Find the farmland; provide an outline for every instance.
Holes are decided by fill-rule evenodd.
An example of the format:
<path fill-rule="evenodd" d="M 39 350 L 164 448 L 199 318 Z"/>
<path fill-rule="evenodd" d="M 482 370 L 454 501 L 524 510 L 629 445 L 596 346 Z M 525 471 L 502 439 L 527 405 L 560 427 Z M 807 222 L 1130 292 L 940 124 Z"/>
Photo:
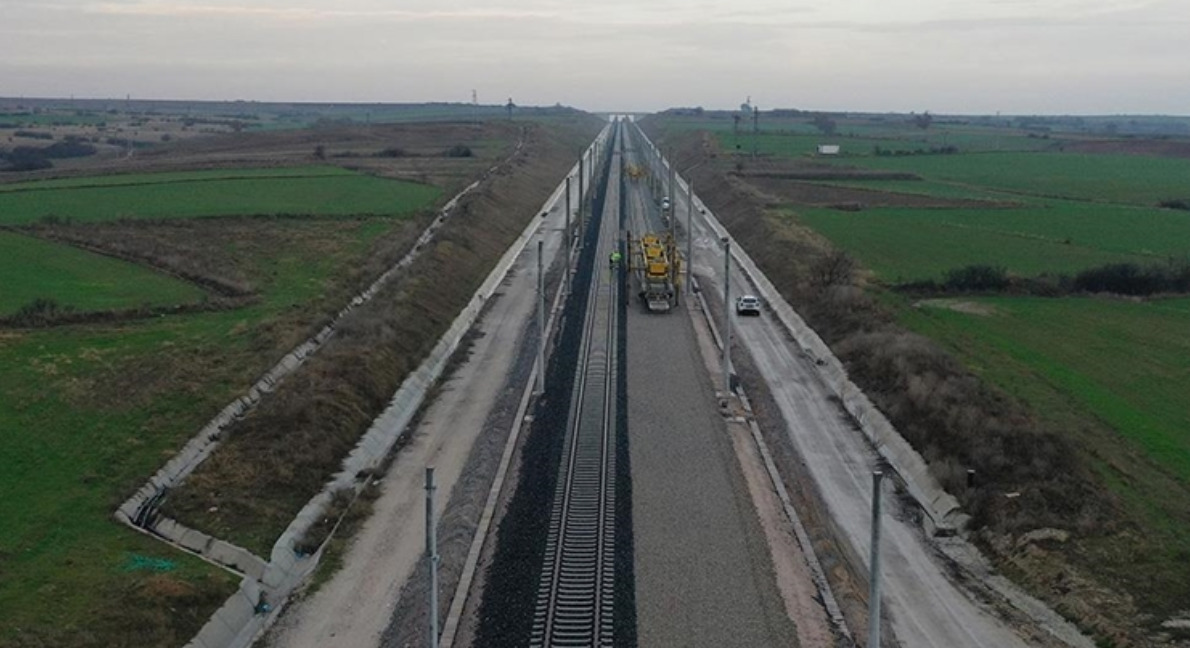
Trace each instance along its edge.
<path fill-rule="evenodd" d="M 37 299 L 51 299 L 61 305 L 80 311 L 92 311 L 180 304 L 197 301 L 203 294 L 202 290 L 193 285 L 129 263 L 49 242 L 7 232 L 0 232 L 0 276 L 5 277 L 5 288 L 0 294 L 0 316 L 10 315 L 18 309 Z"/>
<path fill-rule="evenodd" d="M 1181 568 L 1190 552 L 1190 437 L 1185 433 L 1190 407 L 1183 391 L 1190 377 L 1190 344 L 1183 333 L 1190 324 L 1190 300 L 1183 298 L 1142 303 L 1112 299 L 1067 298 L 1055 299 L 997 297 L 942 301 L 903 307 L 899 312 L 902 324 L 943 344 L 978 375 L 1028 404 L 1048 428 L 1064 430 L 1088 457 L 1114 497 L 1123 503 L 1136 533 L 1099 532 L 1077 542 L 1080 558 L 1093 566 L 1098 578 L 1130 592 L 1157 614 L 1173 614 L 1190 594 L 1190 574 Z"/>
<path fill-rule="evenodd" d="M 926 209 L 884 208 L 850 212 L 826 209 L 798 208 L 795 217 L 857 256 L 884 281 L 892 283 L 937 278 L 949 270 L 973 264 L 1000 266 L 1021 277 L 1050 273 L 1068 273 L 1110 263 L 1152 263 L 1186 254 L 1190 233 L 1190 218 L 1171 210 L 1052 201 L 1047 204 L 1033 204 L 1012 209 Z"/>
<path fill-rule="evenodd" d="M 1099 202 L 1110 202 L 1156 206 L 1160 201 L 1190 198 L 1190 190 L 1186 180 L 1190 175 L 1190 160 L 1129 155 L 1036 152 L 1032 153 L 983 153 L 855 158 L 840 160 L 839 164 L 858 164 L 866 168 L 913 172 L 929 179 L 1036 196 L 1047 196 Z"/>
<path fill-rule="evenodd" d="M 240 174 L 217 171 L 180 174 L 147 174 L 99 178 L 92 181 L 80 180 L 38 182 L 4 185 L 0 191 L 0 224 L 11 225 L 54 219 L 84 222 L 129 218 L 144 219 L 185 218 L 231 215 L 299 215 L 344 216 L 362 214 L 392 215 L 408 212 L 437 198 L 441 190 L 430 186 L 366 176 L 334 167 L 316 168 L 252 171 Z"/>
<path fill-rule="evenodd" d="M 127 636 L 136 620 L 96 601 L 97 595 L 115 605 L 135 605 L 147 587 L 165 587 L 181 593 L 176 605 L 196 607 L 190 619 L 158 613 L 144 633 L 155 643 L 174 632 L 172 643 L 183 643 L 211 609 L 230 593 L 234 580 L 119 526 L 111 518 L 112 509 L 187 438 L 318 320 L 318 313 L 338 307 L 335 286 L 398 221 L 383 219 L 335 221 L 288 222 L 283 232 L 270 232 L 251 224 L 234 228 L 242 264 L 259 282 L 259 302 L 241 309 L 154 318 L 111 326 L 83 326 L 15 332 L 0 338 L 0 383 L 13 386 L 0 401 L 0 437 L 6 440 L 0 463 L 1 517 L 11 521 L 0 533 L 0 552 L 6 577 L 0 581 L 0 607 L 7 621 L 0 645 L 17 639 L 13 629 L 22 628 L 50 644 L 73 643 L 83 630 L 99 623 L 117 636 Z M 128 568 L 139 556 L 165 560 L 178 566 L 163 572 Z M 45 582 L 34 594 L 22 584 Z M 293 310 L 303 304 L 309 312 Z"/>
<path fill-rule="evenodd" d="M 1143 303 L 1112 299 L 979 298 L 973 302 L 987 306 L 985 316 L 948 308 L 925 306 L 910 310 L 905 318 L 911 325 L 944 340 L 958 350 L 965 340 L 978 340 L 991 351 L 990 356 L 1028 368 L 1038 380 L 1066 394 L 1093 415 L 1130 438 L 1179 479 L 1190 482 L 1190 439 L 1184 431 L 1190 416 L 1190 401 L 1184 398 L 1184 387 L 1190 379 L 1190 342 L 1183 333 L 1190 324 L 1190 299 L 1172 299 Z"/>
<path fill-rule="evenodd" d="M 729 119 L 668 118 L 663 127 L 673 131 L 706 131 L 714 135 L 722 150 L 751 154 L 754 148 L 758 154 L 796 156 L 813 155 L 820 144 L 839 144 L 844 157 L 871 155 L 877 147 L 890 152 L 900 151 L 909 152 L 952 146 L 968 151 L 1037 151 L 1055 148 L 1056 143 L 1047 138 L 1031 137 L 1024 130 L 973 126 L 942 126 L 925 131 L 904 123 L 875 123 L 864 120 L 839 121 L 834 133 L 824 133 L 809 122 L 809 118 L 768 120 L 762 116 L 759 133 L 754 133 L 750 121 L 741 121 L 737 130 Z"/>

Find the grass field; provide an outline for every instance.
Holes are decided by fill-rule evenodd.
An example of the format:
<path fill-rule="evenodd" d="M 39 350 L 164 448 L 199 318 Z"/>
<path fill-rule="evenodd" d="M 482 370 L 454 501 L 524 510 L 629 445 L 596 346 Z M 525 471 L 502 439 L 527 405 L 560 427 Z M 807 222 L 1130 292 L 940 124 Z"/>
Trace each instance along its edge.
<path fill-rule="evenodd" d="M 1051 201 L 1045 204 L 1009 209 L 939 209 L 877 208 L 854 212 L 799 207 L 796 217 L 860 259 L 881 278 L 894 282 L 936 278 L 951 269 L 974 264 L 1003 266 L 1015 274 L 1026 276 L 1050 272 L 1074 272 L 1089 267 L 1118 262 L 1156 263 L 1170 256 L 1183 256 L 1190 252 L 1190 218 L 1176 211 L 1134 207 Z"/>
<path fill-rule="evenodd" d="M 396 215 L 417 209 L 437 198 L 442 191 L 432 186 L 368 176 L 332 167 L 127 175 L 0 185 L 0 224 L 10 225 L 28 223 L 49 217 L 83 222 L 128 218 L 178 218 L 235 215 L 301 215 L 344 216 L 361 214 Z"/>
<path fill-rule="evenodd" d="M 1048 429 L 1062 430 L 1090 460 L 1109 490 L 1119 499 L 1137 526 L 1124 532 L 1106 530 L 1079 541 L 1076 556 L 1103 581 L 1133 594 L 1141 608 L 1162 618 L 1183 609 L 1190 598 L 1190 572 L 1184 568 L 1190 555 L 1190 400 L 1185 398 L 1185 386 L 1190 380 L 1190 341 L 1184 333 L 1190 325 L 1190 299 L 1183 298 L 1149 302 L 1087 298 L 981 298 L 973 300 L 991 314 L 981 315 L 934 306 L 900 309 L 902 324 L 943 344 L 977 374 L 1027 404 Z"/>
<path fill-rule="evenodd" d="M 736 134 L 731 119 L 667 118 L 664 128 L 676 130 L 707 130 L 713 133 L 723 151 L 739 151 L 751 153 L 754 142 L 759 153 L 798 156 L 814 154 L 818 144 L 840 144 L 843 156 L 871 155 L 876 147 L 892 151 L 912 151 L 954 146 L 965 152 L 988 151 L 1041 151 L 1059 146 L 1058 140 L 1030 137 L 1022 130 L 960 125 L 936 125 L 925 131 L 907 123 L 872 123 L 865 120 L 837 120 L 836 132 L 826 135 L 810 122 L 811 115 L 798 118 L 761 119 L 759 135 L 753 136 L 751 121 L 742 121 Z"/>
<path fill-rule="evenodd" d="M 21 307 L 39 298 L 47 298 L 80 311 L 88 311 L 168 305 L 194 302 L 202 297 L 203 291 L 193 285 L 136 265 L 63 245 L 8 232 L 0 232 L 0 277 L 4 277 L 4 288 L 0 295 L 0 316 L 9 315 Z"/>
<path fill-rule="evenodd" d="M 982 200 L 1006 203 L 1020 203 L 1032 199 L 1015 194 L 963 184 L 924 179 L 922 180 L 835 180 L 818 182 L 825 185 L 857 188 L 878 191 L 931 196 L 941 198 Z"/>
<path fill-rule="evenodd" d="M 815 155 L 819 144 L 840 144 L 840 154 L 849 160 L 853 156 L 871 156 L 878 146 L 882 150 L 911 152 L 949 146 L 956 146 L 965 151 L 994 151 L 1003 146 L 1003 150 L 1024 151 L 1042 150 L 1055 144 L 1046 140 L 968 132 L 933 131 L 926 133 L 911 133 L 904 137 L 889 137 L 866 136 L 859 133 L 851 134 L 844 128 L 832 135 L 817 133 L 775 133 L 763 131 L 755 136 L 748 132 L 736 136 L 729 132 L 717 132 L 720 147 L 724 150 L 751 153 L 754 143 L 757 153 L 794 157 Z"/>
<path fill-rule="evenodd" d="M 342 305 L 335 279 L 360 262 L 375 240 L 403 222 L 390 218 L 288 221 L 266 239 L 239 241 L 239 255 L 250 260 L 253 276 L 260 277 L 260 302 L 246 308 L 149 319 L 122 324 L 0 333 L 0 384 L 6 385 L 0 404 L 0 520 L 0 618 L 0 646 L 18 645 L 24 628 L 26 645 L 104 645 L 101 640 L 86 644 L 87 631 L 113 623 L 128 624 L 98 637 L 135 637 L 137 616 L 119 608 L 134 605 L 145 592 L 161 586 L 178 595 L 177 606 L 189 610 L 176 620 L 139 620 L 156 628 L 150 635 L 157 641 L 171 632 L 162 625 L 180 623 L 175 645 L 182 645 L 235 585 L 233 579 L 118 525 L 111 516 L 115 507 L 217 411 L 293 344 L 321 315 Z M 129 564 L 146 562 L 137 556 L 174 561 L 177 569 L 131 568 Z"/>
<path fill-rule="evenodd" d="M 1190 198 L 1190 160 L 1125 155 L 1055 153 L 997 153 L 892 157 L 873 157 L 838 161 L 876 169 L 917 173 L 928 179 L 1034 195 L 1154 206 L 1162 200 Z"/>
<path fill-rule="evenodd" d="M 1040 381 L 1052 385 L 1074 398 L 1082 407 L 1143 448 L 1155 462 L 1190 484 L 1190 434 L 1186 433 L 1190 415 L 1190 399 L 1185 398 L 1185 386 L 1190 383 L 1190 338 L 1184 334 L 1190 327 L 1190 298 L 1148 302 L 1087 298 L 979 298 L 977 302 L 991 307 L 992 315 L 980 316 L 944 308 L 918 308 L 906 322 L 960 347 L 960 341 L 975 338 L 1001 355 L 1027 367 Z"/>

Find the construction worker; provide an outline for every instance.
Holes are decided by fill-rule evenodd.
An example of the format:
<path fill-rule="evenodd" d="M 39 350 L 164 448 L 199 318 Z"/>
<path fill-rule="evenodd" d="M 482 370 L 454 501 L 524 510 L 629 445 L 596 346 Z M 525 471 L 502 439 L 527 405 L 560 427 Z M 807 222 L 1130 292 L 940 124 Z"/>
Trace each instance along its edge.
<path fill-rule="evenodd" d="M 618 250 L 612 252 L 609 256 L 609 267 L 613 268 L 617 267 L 622 257 Z"/>

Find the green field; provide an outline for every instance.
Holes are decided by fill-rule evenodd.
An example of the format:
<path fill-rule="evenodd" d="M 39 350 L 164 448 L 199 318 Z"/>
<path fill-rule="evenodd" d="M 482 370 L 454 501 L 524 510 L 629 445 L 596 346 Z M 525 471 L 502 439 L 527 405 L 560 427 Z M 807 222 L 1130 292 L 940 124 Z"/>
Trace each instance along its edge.
<path fill-rule="evenodd" d="M 667 118 L 664 123 L 665 130 L 708 130 L 714 134 L 722 150 L 751 153 L 754 143 L 758 153 L 788 156 L 802 156 L 815 154 L 819 144 L 840 144 L 843 156 L 870 156 L 876 147 L 891 151 L 912 151 L 953 146 L 965 152 L 988 151 L 1042 151 L 1060 146 L 1060 140 L 1029 136 L 1026 132 L 1016 129 L 947 124 L 937 124 L 924 131 L 907 122 L 872 123 L 866 120 L 836 119 L 836 131 L 831 134 L 824 133 L 811 123 L 812 115 L 796 118 L 767 118 L 762 114 L 759 134 L 753 135 L 751 121 L 741 120 L 737 134 L 731 118 Z"/>
<path fill-rule="evenodd" d="M 923 179 L 924 180 L 842 180 L 816 181 L 815 184 L 856 188 L 875 191 L 931 196 L 941 198 L 991 201 L 999 203 L 1021 203 L 1028 200 L 1035 200 L 1015 194 L 983 188 L 971 185 Z"/>
<path fill-rule="evenodd" d="M 906 311 L 905 324 L 947 344 L 1012 391 L 1025 390 L 1024 395 L 1029 398 L 1028 382 L 1054 387 L 1076 401 L 1078 406 L 1141 447 L 1153 461 L 1190 484 L 1190 400 L 1185 397 L 1190 377 L 1190 299 L 1183 298 L 1151 302 L 1087 298 L 981 298 L 973 301 L 991 307 L 991 315 L 976 315 L 945 308 L 919 308 Z M 1008 367 L 1027 367 L 1025 376 Z"/>
<path fill-rule="evenodd" d="M 133 264 L 55 243 L 7 232 L 0 232 L 0 275 L 4 281 L 4 288 L 0 295 L 0 316 L 9 315 L 38 298 L 52 299 L 60 305 L 72 307 L 79 311 L 92 311 L 168 305 L 195 302 L 203 296 L 203 291 L 193 285 Z"/>
<path fill-rule="evenodd" d="M 81 222 L 131 218 L 179 218 L 234 215 L 301 215 L 344 216 L 364 214 L 391 215 L 406 213 L 423 207 L 438 197 L 442 190 L 432 186 L 368 176 L 332 167 L 127 175 L 0 185 L 0 224 L 11 225 L 28 223 L 51 217 Z"/>
<path fill-rule="evenodd" d="M 1029 276 L 1044 273 L 1071 272 L 1108 263 L 1131 262 L 1147 264 L 1190 253 L 1190 218 L 1176 211 L 1111 205 L 1050 201 L 1046 204 L 1007 209 L 940 209 L 876 208 L 855 212 L 799 207 L 797 218 L 861 260 L 884 280 L 895 282 L 937 278 L 950 269 L 976 264 L 1003 266 L 1016 275 Z"/>
<path fill-rule="evenodd" d="M 729 132 L 717 132 L 720 147 L 724 150 L 751 153 L 754 143 L 757 153 L 793 157 L 816 155 L 818 144 L 840 144 L 840 155 L 848 159 L 854 156 L 871 156 L 878 146 L 882 150 L 911 152 L 955 145 L 964 151 L 994 151 L 1001 146 L 1002 150 L 1025 151 L 1041 150 L 1055 146 L 1052 141 L 1008 135 L 1000 136 L 992 134 L 976 132 L 931 131 L 927 133 L 911 133 L 904 137 L 889 136 L 885 137 L 867 136 L 858 133 L 850 134 L 844 126 L 840 131 L 832 135 L 817 133 L 775 133 L 763 131 L 755 136 L 748 132 L 742 132 L 737 136 Z"/>
<path fill-rule="evenodd" d="M 34 113 L 0 113 L 0 123 L 7 123 L 18 124 L 24 127 L 33 127 L 57 125 L 94 125 L 107 121 L 107 116 L 96 114 L 84 114 L 60 112 Z"/>
<path fill-rule="evenodd" d="M 981 298 L 972 300 L 991 314 L 978 315 L 935 306 L 900 309 L 902 324 L 941 343 L 978 375 L 1026 404 L 1046 429 L 1061 431 L 1100 476 L 1109 492 L 1099 497 L 1114 496 L 1125 510 L 1125 528 L 1108 528 L 1078 540 L 1069 550 L 1099 582 L 1128 593 L 1158 621 L 1183 609 L 1190 598 L 1190 572 L 1184 568 L 1190 552 L 1190 405 L 1184 390 L 1190 379 L 1190 298 L 1146 302 L 1084 298 Z"/>
<path fill-rule="evenodd" d="M 154 318 L 125 323 L 0 333 L 0 384 L 6 385 L 0 403 L 0 520 L 0 617 L 0 645 L 78 645 L 87 632 L 98 631 L 98 636 L 136 637 L 138 625 L 182 624 L 176 645 L 182 645 L 205 619 L 185 617 L 208 613 L 230 593 L 235 579 L 122 527 L 111 518 L 114 508 L 172 455 L 183 442 L 330 311 L 341 305 L 339 278 L 365 258 L 373 242 L 400 222 L 390 219 L 287 221 L 277 238 L 241 241 L 242 252 L 261 281 L 259 303 L 241 309 Z M 162 611 L 161 602 L 181 610 L 174 621 L 137 619 L 137 598 L 160 586 L 183 598 L 146 602 L 145 607 Z M 176 570 L 133 569 L 139 556 L 176 561 Z M 39 641 L 22 640 L 21 628 Z M 158 639 L 169 631 L 144 632 Z"/>
<path fill-rule="evenodd" d="M 928 179 L 1034 195 L 1154 206 L 1162 200 L 1190 199 L 1190 160 L 1126 155 L 1044 153 L 996 153 L 891 157 L 871 157 L 845 160 L 838 163 L 855 164 L 868 168 L 916 173 Z"/>

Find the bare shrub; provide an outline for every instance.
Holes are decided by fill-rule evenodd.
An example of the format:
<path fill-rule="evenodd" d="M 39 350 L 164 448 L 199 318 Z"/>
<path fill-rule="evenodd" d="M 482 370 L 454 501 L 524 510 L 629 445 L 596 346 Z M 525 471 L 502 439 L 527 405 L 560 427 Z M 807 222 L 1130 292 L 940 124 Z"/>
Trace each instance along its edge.
<path fill-rule="evenodd" d="M 841 250 L 833 249 L 814 263 L 811 269 L 811 278 L 815 287 L 821 289 L 839 285 L 852 285 L 855 279 L 856 263 L 853 257 Z"/>

